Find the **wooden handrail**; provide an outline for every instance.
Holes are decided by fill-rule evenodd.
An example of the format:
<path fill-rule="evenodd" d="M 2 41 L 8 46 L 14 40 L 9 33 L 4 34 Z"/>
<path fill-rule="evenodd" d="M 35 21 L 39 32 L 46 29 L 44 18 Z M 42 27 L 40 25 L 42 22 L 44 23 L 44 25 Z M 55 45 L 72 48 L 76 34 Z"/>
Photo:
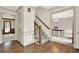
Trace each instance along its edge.
<path fill-rule="evenodd" d="M 36 30 L 35 25 L 38 27 L 39 31 L 39 42 L 38 40 L 40 46 L 41 44 L 41 25 L 38 25 L 34 20 L 34 25 L 35 23 L 34 28 L 34 35 L 36 35 Z"/>
<path fill-rule="evenodd" d="M 38 18 L 38 19 L 46 28 L 51 29 L 40 19 L 37 15 L 36 18 Z"/>
<path fill-rule="evenodd" d="M 34 20 L 34 24 L 39 28 L 40 27 Z"/>

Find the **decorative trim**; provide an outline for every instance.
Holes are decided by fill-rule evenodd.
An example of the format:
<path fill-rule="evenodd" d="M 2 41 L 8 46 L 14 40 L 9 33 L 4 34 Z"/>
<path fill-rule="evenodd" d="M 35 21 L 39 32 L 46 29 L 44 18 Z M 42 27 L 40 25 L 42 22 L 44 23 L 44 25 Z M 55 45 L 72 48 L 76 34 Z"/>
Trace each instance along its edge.
<path fill-rule="evenodd" d="M 22 43 L 18 40 L 13 40 L 16 41 L 23 47 L 24 47 Z"/>
<path fill-rule="evenodd" d="M 23 6 L 20 6 L 16 11 L 16 12 L 20 10 Z"/>
<path fill-rule="evenodd" d="M 14 19 L 6 18 L 2 18 L 2 19 L 7 20 L 16 20 Z"/>
<path fill-rule="evenodd" d="M 24 33 L 33 33 L 35 31 L 29 31 L 27 32 L 21 32 Z"/>

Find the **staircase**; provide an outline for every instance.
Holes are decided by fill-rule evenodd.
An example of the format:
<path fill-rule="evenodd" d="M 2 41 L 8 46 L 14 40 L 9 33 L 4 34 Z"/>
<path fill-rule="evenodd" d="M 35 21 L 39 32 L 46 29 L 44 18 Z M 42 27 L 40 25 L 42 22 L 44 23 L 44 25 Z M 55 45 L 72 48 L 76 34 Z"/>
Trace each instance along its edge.
<path fill-rule="evenodd" d="M 42 29 L 41 33 L 41 37 L 42 41 L 41 42 L 42 44 L 47 42 L 49 38 L 48 37 Z"/>
<path fill-rule="evenodd" d="M 35 21 L 34 22 L 34 29 L 35 41 L 36 44 L 39 45 L 43 44 L 49 41 L 49 38 L 46 32 L 50 31 L 48 30 L 50 29 L 46 26 L 48 25 L 45 25 L 42 21 L 42 19 L 40 22 L 39 18 L 36 17 Z"/>

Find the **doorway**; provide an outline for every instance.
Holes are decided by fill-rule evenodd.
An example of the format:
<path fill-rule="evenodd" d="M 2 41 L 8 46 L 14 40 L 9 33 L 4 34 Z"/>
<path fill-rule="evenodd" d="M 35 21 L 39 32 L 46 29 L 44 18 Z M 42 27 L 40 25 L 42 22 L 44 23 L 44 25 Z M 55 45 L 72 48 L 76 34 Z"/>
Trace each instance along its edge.
<path fill-rule="evenodd" d="M 3 39 L 3 43 L 6 42 L 11 42 L 9 41 L 15 40 L 15 19 L 3 18 L 2 19 L 2 26 L 3 26 L 2 30 L 2 34 L 3 38 L 1 39 Z"/>
<path fill-rule="evenodd" d="M 67 9 L 65 10 L 53 13 L 52 14 L 52 21 L 51 25 L 53 26 L 51 26 L 52 30 L 52 41 L 56 42 L 67 45 L 72 46 L 74 39 L 74 21 L 73 23 L 74 17 L 73 18 L 74 13 L 74 9 Z"/>

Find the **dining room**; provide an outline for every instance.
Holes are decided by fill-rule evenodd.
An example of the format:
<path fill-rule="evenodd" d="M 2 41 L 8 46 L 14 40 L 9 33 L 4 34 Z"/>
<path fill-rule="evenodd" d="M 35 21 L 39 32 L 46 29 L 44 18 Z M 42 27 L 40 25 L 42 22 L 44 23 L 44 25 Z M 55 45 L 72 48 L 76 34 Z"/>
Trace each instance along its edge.
<path fill-rule="evenodd" d="M 74 22 L 73 23 L 74 18 L 73 16 L 74 10 L 73 9 L 69 9 L 61 11 L 53 13 L 52 14 L 52 41 L 60 43 L 67 45 L 72 46 L 73 42 L 74 38 L 73 40 L 73 33 L 74 35 L 73 31 L 74 32 L 73 26 Z"/>

